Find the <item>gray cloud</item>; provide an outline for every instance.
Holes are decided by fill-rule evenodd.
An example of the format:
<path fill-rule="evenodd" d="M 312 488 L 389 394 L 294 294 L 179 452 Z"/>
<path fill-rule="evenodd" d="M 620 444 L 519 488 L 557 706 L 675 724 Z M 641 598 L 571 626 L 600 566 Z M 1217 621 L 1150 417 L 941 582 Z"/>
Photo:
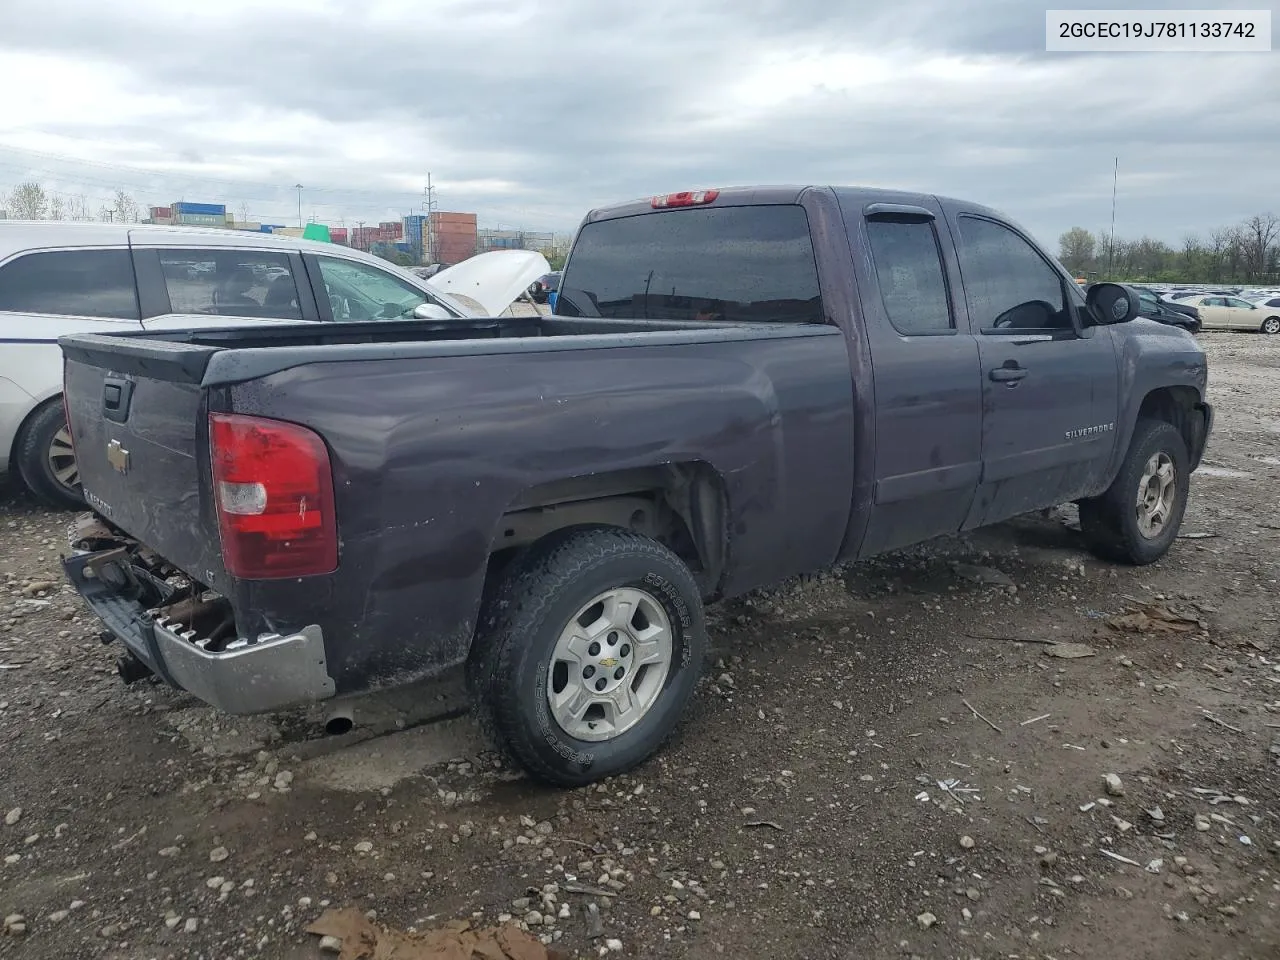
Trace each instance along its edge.
<path fill-rule="evenodd" d="M 873 2 L 842 6 L 819 0 L 710 0 L 695 7 L 663 0 L 621 9 L 587 0 L 470 0 L 431 4 L 390 2 L 232 3 L 194 15 L 182 5 L 140 0 L 123 8 L 74 0 L 55 0 L 0 13 L 0 79 L 9 54 L 35 55 L 111 75 L 120 95 L 93 124 L 71 111 L 11 125 L 0 105 L 0 143 L 29 147 L 38 133 L 54 136 L 36 149 L 150 168 L 148 174 L 64 163 L 0 148 L 0 183 L 14 181 L 20 168 L 57 173 L 67 188 L 120 181 L 152 201 L 206 196 L 282 219 L 293 210 L 292 182 L 307 183 L 306 202 L 325 218 L 370 219 L 403 212 L 428 169 L 440 183 L 443 208 L 477 210 L 485 220 L 566 230 L 591 206 L 691 186 L 757 182 L 844 182 L 907 186 L 964 196 L 1003 208 L 1048 241 L 1074 223 L 1096 228 L 1109 219 L 1113 157 L 1121 156 L 1119 230 L 1176 240 L 1271 206 L 1280 192 L 1280 62 L 1267 54 L 1054 56 L 1044 53 L 1044 9 L 1015 0 Z M 1127 0 L 1129 7 L 1168 5 Z"/>

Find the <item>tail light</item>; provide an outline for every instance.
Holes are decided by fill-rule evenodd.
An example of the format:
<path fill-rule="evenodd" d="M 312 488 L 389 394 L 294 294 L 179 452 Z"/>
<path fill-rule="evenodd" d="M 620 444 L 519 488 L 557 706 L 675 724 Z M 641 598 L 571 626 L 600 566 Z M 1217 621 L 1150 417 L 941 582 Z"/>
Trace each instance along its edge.
<path fill-rule="evenodd" d="M 325 444 L 315 432 L 298 425 L 270 419 L 212 412 L 209 417 L 213 482 L 224 561 L 229 574 L 240 579 L 274 579 L 326 574 L 335 571 L 339 557 L 331 464 Z"/>
<path fill-rule="evenodd" d="M 701 205 L 713 202 L 719 196 L 719 190 L 713 189 L 701 191 L 688 191 L 659 196 L 651 197 L 651 206 L 656 209 L 661 208 L 684 207 Z"/>

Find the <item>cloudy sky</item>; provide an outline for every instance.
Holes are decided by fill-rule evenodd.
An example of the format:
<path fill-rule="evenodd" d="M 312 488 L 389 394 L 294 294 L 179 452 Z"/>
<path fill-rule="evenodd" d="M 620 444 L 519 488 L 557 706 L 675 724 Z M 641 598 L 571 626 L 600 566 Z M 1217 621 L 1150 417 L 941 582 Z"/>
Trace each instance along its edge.
<path fill-rule="evenodd" d="M 1045 54 L 1044 6 L 1017 0 L 645 0 L 639 4 L 592 0 L 11 0 L 0 8 L 0 196 L 22 179 L 40 179 L 53 192 L 99 200 L 120 186 L 148 205 L 180 199 L 226 202 L 235 214 L 276 223 L 296 220 L 296 183 L 303 183 L 303 215 L 334 223 L 397 216 L 419 206 L 427 172 L 432 172 L 441 210 L 477 211 L 485 225 L 569 231 L 590 206 L 686 188 L 749 183 L 833 182 L 906 187 L 962 196 L 1003 209 L 1050 243 L 1072 224 L 1104 229 L 1109 222 L 1114 157 L 1120 156 L 1118 234 L 1149 233 L 1172 242 L 1264 210 L 1280 211 L 1280 54 Z"/>

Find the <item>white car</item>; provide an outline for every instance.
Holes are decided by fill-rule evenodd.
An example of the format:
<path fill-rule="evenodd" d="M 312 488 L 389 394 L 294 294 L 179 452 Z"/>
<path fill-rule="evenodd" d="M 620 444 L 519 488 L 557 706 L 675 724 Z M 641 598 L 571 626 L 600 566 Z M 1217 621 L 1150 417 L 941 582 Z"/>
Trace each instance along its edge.
<path fill-rule="evenodd" d="M 0 221 L 0 473 L 16 472 L 37 497 L 53 505 L 82 506 L 75 461 L 61 403 L 62 357 L 56 338 L 69 333 L 226 326 L 257 323 L 447 319 L 500 315 L 522 296 L 531 283 L 550 269 L 545 257 L 533 251 L 496 251 L 473 257 L 426 280 L 374 256 L 339 245 L 269 235 L 208 229 L 99 223 Z"/>
<path fill-rule="evenodd" d="M 1240 297 L 1215 295 L 1204 295 L 1180 301 L 1197 308 L 1201 316 L 1203 330 L 1217 329 L 1257 331 L 1272 335 L 1280 334 L 1280 307 L 1267 304 L 1275 301 L 1255 303 Z"/>

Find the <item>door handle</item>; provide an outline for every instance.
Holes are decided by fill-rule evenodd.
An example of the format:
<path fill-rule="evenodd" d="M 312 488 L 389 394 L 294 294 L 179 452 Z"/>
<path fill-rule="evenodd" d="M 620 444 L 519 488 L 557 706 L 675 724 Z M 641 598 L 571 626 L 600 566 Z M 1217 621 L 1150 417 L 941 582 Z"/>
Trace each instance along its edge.
<path fill-rule="evenodd" d="M 988 376 L 992 381 L 1012 383 L 1019 381 L 1027 376 L 1027 369 L 1016 366 L 1004 366 L 991 369 Z"/>

